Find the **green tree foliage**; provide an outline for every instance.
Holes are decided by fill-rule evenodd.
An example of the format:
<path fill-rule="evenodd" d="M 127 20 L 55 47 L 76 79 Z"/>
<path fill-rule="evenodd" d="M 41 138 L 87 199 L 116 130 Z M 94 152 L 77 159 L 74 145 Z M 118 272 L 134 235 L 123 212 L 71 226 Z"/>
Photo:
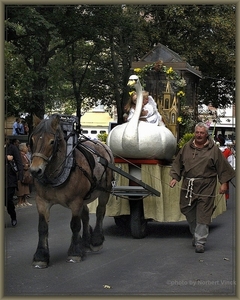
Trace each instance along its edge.
<path fill-rule="evenodd" d="M 6 32 L 5 51 L 5 69 L 6 87 L 5 100 L 7 104 L 6 112 L 16 115 L 20 112 L 35 113 L 41 118 L 45 112 L 58 111 L 64 107 L 64 111 L 71 113 L 76 112 L 79 116 L 99 100 L 108 107 L 116 104 L 118 113 L 118 121 L 122 123 L 123 108 L 128 98 L 127 81 L 131 72 L 131 62 L 142 57 L 160 42 L 181 55 L 193 66 L 198 66 L 203 75 L 199 89 L 199 101 L 206 104 L 210 102 L 216 107 L 223 106 L 235 100 L 235 41 L 236 25 L 235 6 L 231 4 L 226 5 L 121 5 L 30 5 L 7 5 L 5 23 Z"/>
<path fill-rule="evenodd" d="M 90 10 L 94 16 L 95 28 L 97 28 L 99 36 L 104 43 L 101 55 L 103 57 L 98 59 L 99 67 L 98 71 L 104 75 L 101 80 L 101 84 L 105 87 L 105 98 L 110 97 L 107 101 L 108 105 L 113 105 L 114 103 L 117 107 L 118 117 L 119 124 L 123 122 L 123 108 L 129 97 L 127 83 L 131 70 L 131 63 L 134 58 L 137 48 L 144 44 L 145 38 L 141 33 L 141 29 L 145 22 L 139 14 L 139 10 L 137 6 L 133 6 L 127 7 L 127 9 L 120 5 L 115 5 L 109 6 L 103 5 L 94 7 L 89 6 Z"/>
<path fill-rule="evenodd" d="M 185 58 L 190 65 L 198 67 L 202 73 L 203 77 L 200 83 L 199 92 L 199 102 L 206 104 L 212 103 L 213 106 L 220 107 L 227 105 L 235 101 L 235 50 L 236 20 L 235 5 L 229 4 L 217 5 L 154 5 L 144 6 L 143 9 L 145 16 L 151 19 L 148 29 L 152 45 L 161 41 L 162 44 L 166 45 Z"/>
<path fill-rule="evenodd" d="M 46 100 L 48 97 L 47 89 L 49 77 L 48 63 L 50 58 L 55 54 L 56 49 L 61 46 L 61 40 L 58 33 L 57 27 L 50 20 L 53 18 L 55 10 L 53 6 L 6 6 L 6 23 L 7 29 L 6 40 L 14 45 L 17 52 L 22 58 L 28 70 L 26 77 L 27 81 L 31 82 L 31 87 L 26 91 L 29 98 L 29 102 L 33 104 L 30 109 L 29 113 L 35 113 L 40 117 L 44 117 Z M 10 70 L 6 68 L 6 73 L 8 73 Z"/>
<path fill-rule="evenodd" d="M 18 54 L 13 44 L 5 42 L 5 83 L 6 81 L 5 88 L 6 88 L 5 93 L 5 111 L 7 116 L 13 115 L 17 116 L 19 112 L 24 112 L 24 107 L 30 107 L 31 104 L 28 92 L 31 90 L 32 82 L 30 79 L 29 72 L 22 56 L 22 55 Z"/>

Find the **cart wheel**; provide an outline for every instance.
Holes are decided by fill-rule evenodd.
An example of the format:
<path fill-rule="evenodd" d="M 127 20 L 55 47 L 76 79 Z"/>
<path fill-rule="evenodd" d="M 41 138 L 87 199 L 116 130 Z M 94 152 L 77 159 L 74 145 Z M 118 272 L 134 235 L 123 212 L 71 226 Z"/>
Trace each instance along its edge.
<path fill-rule="evenodd" d="M 118 227 L 125 229 L 129 229 L 130 227 L 130 215 L 120 215 L 122 216 L 118 216 L 114 217 L 115 223 Z"/>
<path fill-rule="evenodd" d="M 129 200 L 131 216 L 130 225 L 131 229 L 131 233 L 134 239 L 135 238 L 140 239 L 145 237 L 147 234 L 147 221 L 148 220 L 144 219 L 143 205 L 143 201 L 142 199 L 140 200 Z"/>

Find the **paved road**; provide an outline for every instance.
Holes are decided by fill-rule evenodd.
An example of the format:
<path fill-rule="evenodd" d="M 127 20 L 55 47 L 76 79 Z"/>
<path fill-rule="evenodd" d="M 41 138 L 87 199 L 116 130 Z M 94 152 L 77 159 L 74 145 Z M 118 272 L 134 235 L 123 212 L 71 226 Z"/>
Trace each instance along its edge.
<path fill-rule="evenodd" d="M 191 244 L 191 236 L 186 222 L 172 223 L 164 223 L 152 222 L 148 224 L 148 236 L 143 239 L 133 239 L 129 232 L 125 232 L 115 225 L 114 218 L 106 217 L 104 221 L 105 242 L 102 250 L 98 253 L 89 253 L 83 262 L 76 264 L 66 263 L 66 259 L 71 235 L 69 224 L 71 216 L 70 211 L 60 206 L 56 206 L 51 209 L 49 240 L 50 252 L 50 266 L 46 269 L 34 269 L 31 265 L 32 258 L 37 246 L 37 229 L 38 217 L 34 200 L 31 198 L 32 207 L 17 209 L 18 223 L 17 228 L 12 228 L 8 216 L 5 211 L 5 253 L 4 296 L 55 296 L 59 295 L 66 296 L 135 296 L 139 295 L 144 296 L 202 296 L 207 295 L 220 296 L 231 296 L 236 294 L 235 275 L 235 189 L 231 186 L 231 198 L 228 202 L 228 210 L 215 219 L 210 227 L 210 234 L 205 253 L 197 254 Z M 92 214 L 90 219 L 92 226 L 96 216 Z"/>

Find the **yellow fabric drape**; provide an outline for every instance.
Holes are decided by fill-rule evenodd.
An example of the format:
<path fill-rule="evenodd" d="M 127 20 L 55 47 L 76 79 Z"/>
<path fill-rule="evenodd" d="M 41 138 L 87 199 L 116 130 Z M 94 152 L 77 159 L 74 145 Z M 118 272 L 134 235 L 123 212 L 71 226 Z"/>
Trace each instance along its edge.
<path fill-rule="evenodd" d="M 147 197 L 143 199 L 144 211 L 144 215 L 145 219 L 151 219 L 160 222 L 177 222 L 186 220 L 185 216 L 180 211 L 179 202 L 180 198 L 181 182 L 178 183 L 174 188 L 170 188 L 169 184 L 171 177 L 170 179 L 169 173 L 171 166 L 158 165 L 142 164 L 141 167 L 141 179 L 142 181 L 160 192 L 160 197 L 153 195 Z M 106 216 L 111 216 L 130 215 L 130 209 L 128 199 L 124 199 L 111 195 L 110 196 L 106 209 Z M 226 203 L 224 195 L 218 194 L 219 184 L 217 185 L 215 203 L 216 208 L 213 214 L 212 218 L 214 218 L 226 211 Z M 115 173 L 116 186 L 128 186 L 129 179 L 117 173 Z M 129 174 L 129 168 L 128 163 L 120 163 L 115 165 L 120 168 Z M 97 200 L 96 200 L 88 205 L 90 212 L 94 213 L 96 212 Z"/>
<path fill-rule="evenodd" d="M 144 211 L 145 219 L 152 219 L 156 221 L 163 222 L 174 222 L 186 220 L 185 216 L 180 212 L 179 205 L 179 197 L 180 191 L 178 187 L 172 188 L 169 187 L 170 178 L 169 174 L 170 166 L 151 165 L 143 164 L 141 166 L 142 181 L 146 183 L 154 188 L 160 192 L 160 197 L 154 196 L 149 196 L 144 199 Z"/>

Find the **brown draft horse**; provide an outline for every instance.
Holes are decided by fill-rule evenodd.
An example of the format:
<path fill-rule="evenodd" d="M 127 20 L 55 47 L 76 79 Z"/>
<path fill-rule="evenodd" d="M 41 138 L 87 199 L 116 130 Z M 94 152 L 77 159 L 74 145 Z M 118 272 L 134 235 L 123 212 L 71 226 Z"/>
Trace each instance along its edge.
<path fill-rule="evenodd" d="M 102 248 L 104 239 L 103 230 L 103 221 L 113 178 L 113 174 L 110 168 L 105 167 L 98 162 L 99 157 L 106 159 L 106 162 L 114 162 L 111 151 L 104 143 L 92 141 L 76 133 L 71 119 L 65 118 L 64 121 L 60 118 L 64 115 L 53 115 L 48 119 L 41 120 L 35 116 L 33 122 L 35 127 L 29 139 L 32 151 L 32 162 L 30 168 L 31 172 L 35 179 L 34 183 L 36 190 L 36 203 L 39 216 L 38 232 L 39 236 L 38 246 L 34 255 L 32 265 L 37 268 L 45 268 L 49 266 L 48 226 L 50 214 L 50 209 L 54 204 L 59 204 L 72 210 L 72 218 L 70 224 L 72 232 L 72 236 L 67 259 L 68 262 L 79 262 L 84 258 L 86 248 L 90 248 L 93 251 L 97 251 Z M 96 199 L 98 197 L 98 205 L 96 211 L 96 222 L 94 230 L 89 224 L 89 212 L 87 204 Z M 81 225 L 82 221 L 82 236 L 80 235 Z"/>

